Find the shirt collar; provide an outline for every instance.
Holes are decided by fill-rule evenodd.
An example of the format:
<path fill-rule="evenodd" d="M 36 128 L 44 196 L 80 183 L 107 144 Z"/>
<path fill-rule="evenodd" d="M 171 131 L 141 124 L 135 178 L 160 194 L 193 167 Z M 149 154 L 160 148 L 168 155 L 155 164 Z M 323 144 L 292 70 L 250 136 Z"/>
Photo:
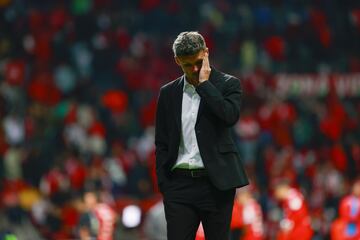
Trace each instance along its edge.
<path fill-rule="evenodd" d="M 186 79 L 186 76 L 184 79 L 183 91 L 185 92 L 187 88 L 188 89 L 189 88 L 195 90 L 195 87 L 189 83 Z"/>

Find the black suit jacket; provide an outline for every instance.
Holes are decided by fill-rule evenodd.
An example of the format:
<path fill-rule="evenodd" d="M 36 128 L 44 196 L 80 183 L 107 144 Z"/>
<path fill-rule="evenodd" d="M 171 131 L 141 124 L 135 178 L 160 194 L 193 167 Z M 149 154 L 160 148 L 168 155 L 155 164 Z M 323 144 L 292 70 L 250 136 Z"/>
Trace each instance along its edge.
<path fill-rule="evenodd" d="M 195 88 L 201 99 L 195 129 L 199 149 L 202 160 L 212 182 L 218 189 L 225 190 L 246 185 L 248 184 L 248 180 L 244 170 L 238 153 L 231 135 L 231 128 L 239 119 L 242 94 L 242 91 L 239 79 L 216 70 L 213 67 L 209 79 Z M 156 154 L 156 169 L 159 187 L 162 192 L 166 191 L 166 186 L 171 176 L 171 169 L 175 164 L 178 154 L 181 132 L 182 95 L 183 95 L 184 76 L 179 78 L 163 86 L 160 90 L 157 107 L 155 136 Z"/>

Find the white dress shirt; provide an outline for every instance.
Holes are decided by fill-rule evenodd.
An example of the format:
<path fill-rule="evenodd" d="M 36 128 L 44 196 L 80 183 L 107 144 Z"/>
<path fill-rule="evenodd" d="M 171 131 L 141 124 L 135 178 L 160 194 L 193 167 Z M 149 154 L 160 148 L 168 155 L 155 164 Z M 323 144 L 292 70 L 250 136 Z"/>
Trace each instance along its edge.
<path fill-rule="evenodd" d="M 182 104 L 181 123 L 181 136 L 178 156 L 175 164 L 173 168 L 187 168 L 191 169 L 204 168 L 204 165 L 200 155 L 199 149 L 195 132 L 195 125 L 197 118 L 199 107 L 200 101 L 200 97 L 196 91 L 194 86 L 188 83 L 185 78 L 184 82 Z"/>

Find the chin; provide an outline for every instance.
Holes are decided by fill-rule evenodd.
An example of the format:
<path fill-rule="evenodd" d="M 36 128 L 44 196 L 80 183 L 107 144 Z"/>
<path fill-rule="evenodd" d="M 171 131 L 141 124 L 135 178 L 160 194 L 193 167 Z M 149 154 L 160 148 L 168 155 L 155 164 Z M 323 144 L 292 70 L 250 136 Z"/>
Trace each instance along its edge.
<path fill-rule="evenodd" d="M 193 80 L 191 81 L 198 82 L 199 78 L 198 76 L 194 76 L 190 79 Z"/>
<path fill-rule="evenodd" d="M 196 81 L 196 78 L 189 76 L 191 77 L 187 76 L 187 78 L 189 82 L 193 82 Z"/>

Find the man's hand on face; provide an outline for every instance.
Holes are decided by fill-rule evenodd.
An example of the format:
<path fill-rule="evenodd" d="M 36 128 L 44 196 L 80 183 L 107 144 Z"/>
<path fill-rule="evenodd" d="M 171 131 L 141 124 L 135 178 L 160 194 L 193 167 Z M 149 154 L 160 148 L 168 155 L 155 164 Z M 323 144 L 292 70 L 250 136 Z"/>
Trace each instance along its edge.
<path fill-rule="evenodd" d="M 202 66 L 199 73 L 199 84 L 208 80 L 211 72 L 210 63 L 209 65 L 209 60 L 208 56 L 209 56 L 208 50 L 206 50 L 204 54 L 204 57 L 202 62 Z"/>

